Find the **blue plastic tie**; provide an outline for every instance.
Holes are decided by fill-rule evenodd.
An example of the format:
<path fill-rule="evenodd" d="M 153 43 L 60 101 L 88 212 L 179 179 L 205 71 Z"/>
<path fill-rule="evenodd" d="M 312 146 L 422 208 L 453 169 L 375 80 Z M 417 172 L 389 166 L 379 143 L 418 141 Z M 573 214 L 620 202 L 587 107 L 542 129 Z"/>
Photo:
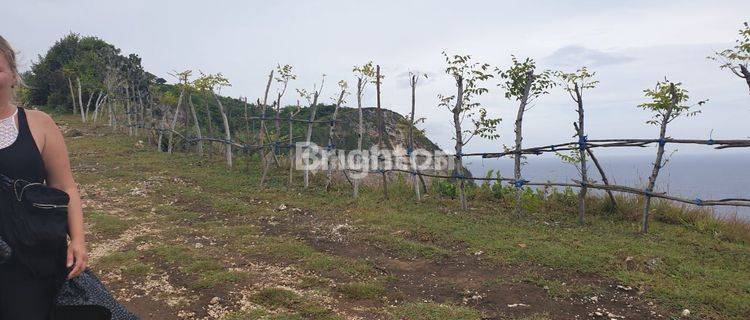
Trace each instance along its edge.
<path fill-rule="evenodd" d="M 714 141 L 711 137 L 707 142 L 708 145 L 713 145 L 714 143 Z"/>
<path fill-rule="evenodd" d="M 585 150 L 587 145 L 587 135 L 579 135 L 578 145 L 579 150 Z"/>
<path fill-rule="evenodd" d="M 413 153 L 413 149 L 410 147 L 408 148 L 407 149 L 407 155 L 409 155 L 409 156 Z"/>
<path fill-rule="evenodd" d="M 551 151 L 556 151 L 556 147 L 555 146 L 551 146 Z"/>
<path fill-rule="evenodd" d="M 528 182 L 527 180 L 519 179 L 514 181 L 514 186 L 517 188 L 521 188 Z"/>
<path fill-rule="evenodd" d="M 664 138 L 660 138 L 659 140 L 658 138 L 658 142 L 659 146 L 663 146 L 662 147 L 666 144 L 666 140 Z"/>
<path fill-rule="evenodd" d="M 329 151 L 333 149 L 334 145 L 335 144 L 329 144 L 326 146 L 326 150 Z"/>
<path fill-rule="evenodd" d="M 702 199 L 698 198 L 696 198 L 695 201 L 697 205 L 702 205 L 703 202 Z"/>

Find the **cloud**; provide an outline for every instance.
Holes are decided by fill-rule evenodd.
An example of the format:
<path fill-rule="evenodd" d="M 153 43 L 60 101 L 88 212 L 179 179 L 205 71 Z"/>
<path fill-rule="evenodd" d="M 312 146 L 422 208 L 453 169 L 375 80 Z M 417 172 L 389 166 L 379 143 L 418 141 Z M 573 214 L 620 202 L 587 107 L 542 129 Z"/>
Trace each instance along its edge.
<path fill-rule="evenodd" d="M 578 67 L 582 66 L 595 67 L 601 66 L 623 64 L 635 60 L 634 58 L 614 53 L 610 53 L 577 45 L 569 45 L 560 48 L 545 58 L 545 62 L 555 67 Z"/>

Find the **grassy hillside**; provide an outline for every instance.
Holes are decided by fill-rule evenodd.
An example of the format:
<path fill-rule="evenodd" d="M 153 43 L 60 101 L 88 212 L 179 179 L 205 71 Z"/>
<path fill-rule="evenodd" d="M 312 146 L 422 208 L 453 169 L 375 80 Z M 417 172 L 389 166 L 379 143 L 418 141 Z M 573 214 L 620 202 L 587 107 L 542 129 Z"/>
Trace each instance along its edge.
<path fill-rule="evenodd" d="M 719 223 L 698 213 L 663 204 L 657 205 L 651 234 L 639 236 L 637 222 L 627 218 L 628 207 L 637 208 L 637 200 L 622 198 L 623 214 L 604 216 L 602 202 L 592 197 L 588 224 L 579 227 L 575 222 L 575 193 L 563 191 L 542 195 L 527 191 L 527 217 L 516 218 L 501 190 L 479 186 L 472 190 L 469 212 L 457 212 L 457 201 L 433 191 L 420 203 L 415 203 L 404 176 L 394 176 L 390 200 L 384 201 L 378 188 L 363 190 L 360 198 L 352 199 L 347 182 L 338 183 L 329 193 L 324 192 L 324 175 L 314 176 L 312 189 L 302 189 L 299 171 L 293 187 L 286 186 L 286 168 L 273 172 L 269 188 L 258 190 L 260 171 L 256 162 L 247 166 L 240 157 L 232 170 L 227 170 L 218 155 L 209 160 L 192 154 L 169 155 L 124 134 L 110 131 L 107 127 L 86 128 L 75 115 L 53 115 L 67 134 L 66 141 L 84 202 L 93 267 L 118 297 L 144 319 L 519 319 L 624 318 L 750 319 L 750 250 L 746 226 Z M 690 316 L 679 316 L 683 309 L 690 309 Z"/>

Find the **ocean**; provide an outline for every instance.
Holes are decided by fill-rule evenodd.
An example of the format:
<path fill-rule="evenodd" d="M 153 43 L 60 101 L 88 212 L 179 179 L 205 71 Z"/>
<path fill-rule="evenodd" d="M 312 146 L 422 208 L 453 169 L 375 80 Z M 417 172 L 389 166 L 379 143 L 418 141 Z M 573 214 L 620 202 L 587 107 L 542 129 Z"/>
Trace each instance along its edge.
<path fill-rule="evenodd" d="M 661 170 L 656 182 L 656 191 L 682 196 L 691 199 L 750 198 L 750 153 L 723 153 L 717 151 L 706 154 L 673 154 L 665 167 Z M 655 153 L 650 155 L 643 154 L 633 155 L 596 155 L 603 167 L 610 183 L 641 188 L 645 186 L 652 169 L 652 164 L 655 158 Z M 523 178 L 531 181 L 544 182 L 548 181 L 561 182 L 571 182 L 571 179 L 579 178 L 578 170 L 572 165 L 561 161 L 559 157 L 551 155 L 529 156 L 522 172 Z M 513 177 L 513 158 L 491 159 L 467 158 L 467 166 L 474 176 L 484 177 L 489 169 L 499 170 L 504 177 Z M 717 206 L 715 212 L 718 216 L 735 215 L 750 221 L 750 207 Z M 588 171 L 590 179 L 601 182 L 600 175 L 589 159 Z"/>

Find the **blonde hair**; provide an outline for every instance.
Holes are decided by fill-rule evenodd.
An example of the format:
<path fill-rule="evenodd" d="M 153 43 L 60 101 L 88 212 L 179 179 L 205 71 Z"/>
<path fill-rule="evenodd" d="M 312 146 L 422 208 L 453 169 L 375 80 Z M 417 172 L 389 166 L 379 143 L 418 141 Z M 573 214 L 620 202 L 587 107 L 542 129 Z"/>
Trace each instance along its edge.
<path fill-rule="evenodd" d="M 6 39 L 0 35 L 0 54 L 5 58 L 9 65 L 13 73 L 16 77 L 17 85 L 24 85 L 23 81 L 18 70 L 16 59 L 16 54 L 12 47 Z"/>

